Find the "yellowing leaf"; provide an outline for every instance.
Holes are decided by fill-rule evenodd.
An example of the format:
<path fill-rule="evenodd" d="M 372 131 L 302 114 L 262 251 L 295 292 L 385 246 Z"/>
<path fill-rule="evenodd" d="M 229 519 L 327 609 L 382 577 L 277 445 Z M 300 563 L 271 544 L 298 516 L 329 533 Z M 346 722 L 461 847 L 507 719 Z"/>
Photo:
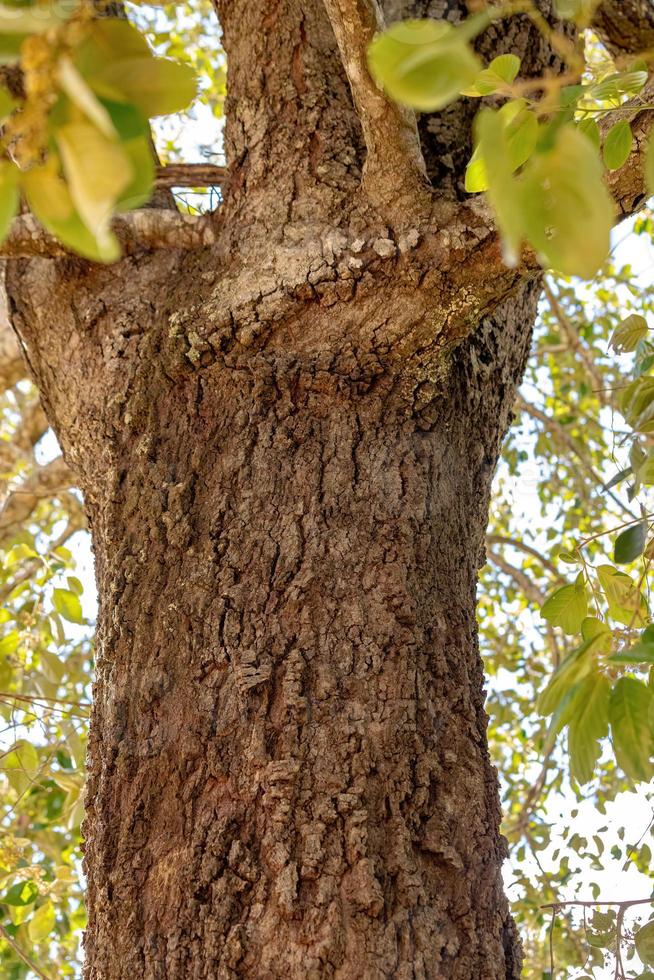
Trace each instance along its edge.
<path fill-rule="evenodd" d="M 71 123 L 59 128 L 56 136 L 69 186 L 72 199 L 80 216 L 94 236 L 101 241 L 108 236 L 110 219 L 115 203 L 132 178 L 132 167 L 129 160 L 120 144 L 108 138 L 90 123 Z"/>
<path fill-rule="evenodd" d="M 56 587 L 53 591 L 53 604 L 56 610 L 66 619 L 71 622 L 81 624 L 84 622 L 81 604 L 78 596 L 74 592 Z"/>
<path fill-rule="evenodd" d="M 619 353 L 634 351 L 640 341 L 646 337 L 648 332 L 648 325 L 646 319 L 642 316 L 635 314 L 631 314 L 621 322 L 614 332 L 610 341 L 610 345 Z"/>
<path fill-rule="evenodd" d="M 654 965 L 654 920 L 646 924 L 635 934 L 634 939 L 636 950 L 642 962 L 648 965 Z"/>
<path fill-rule="evenodd" d="M 60 60 L 58 68 L 58 79 L 61 87 L 71 100 L 106 137 L 113 138 L 116 134 L 111 118 L 106 108 L 102 105 L 75 66 L 69 58 L 65 57 Z"/>
<path fill-rule="evenodd" d="M 36 168 L 22 175 L 22 186 L 31 210 L 46 229 L 56 236 L 66 245 L 92 261 L 112 262 L 120 257 L 120 247 L 114 235 L 108 233 L 98 240 L 84 223 L 75 208 L 69 189 L 56 170 L 56 158 L 51 157 L 50 162 L 44 166 Z"/>
<path fill-rule="evenodd" d="M 532 157 L 525 168 L 523 190 L 520 201 L 513 204 L 516 209 L 522 207 L 526 235 L 544 264 L 564 274 L 592 278 L 604 262 L 608 254 L 614 214 L 613 202 L 603 183 L 601 164 L 589 140 L 571 123 L 558 129 L 553 147 Z"/>
<path fill-rule="evenodd" d="M 464 32 L 442 21 L 428 20 L 414 20 L 396 23 L 373 41 L 368 50 L 368 63 L 372 75 L 394 100 L 422 111 L 438 111 L 456 99 L 461 91 L 472 86 L 481 69 L 481 64 L 469 45 Z"/>
<path fill-rule="evenodd" d="M 52 932 L 55 924 L 55 910 L 52 901 L 47 901 L 36 910 L 29 921 L 27 926 L 29 937 L 33 942 L 38 943 L 48 938 Z"/>

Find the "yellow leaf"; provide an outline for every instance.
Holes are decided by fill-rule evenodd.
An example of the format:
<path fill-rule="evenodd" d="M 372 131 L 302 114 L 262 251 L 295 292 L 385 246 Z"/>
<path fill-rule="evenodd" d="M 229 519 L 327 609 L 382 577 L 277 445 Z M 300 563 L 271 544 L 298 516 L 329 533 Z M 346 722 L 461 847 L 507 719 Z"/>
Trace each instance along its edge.
<path fill-rule="evenodd" d="M 27 926 L 29 937 L 33 942 L 38 943 L 47 938 L 52 932 L 55 922 L 55 911 L 52 901 L 48 901 L 36 909 Z"/>
<path fill-rule="evenodd" d="M 69 123 L 59 129 L 56 136 L 70 190 L 71 197 L 81 218 L 96 238 L 102 241 L 109 234 L 109 223 L 115 203 L 132 178 L 132 165 L 120 144 L 108 138 L 90 123 Z"/>

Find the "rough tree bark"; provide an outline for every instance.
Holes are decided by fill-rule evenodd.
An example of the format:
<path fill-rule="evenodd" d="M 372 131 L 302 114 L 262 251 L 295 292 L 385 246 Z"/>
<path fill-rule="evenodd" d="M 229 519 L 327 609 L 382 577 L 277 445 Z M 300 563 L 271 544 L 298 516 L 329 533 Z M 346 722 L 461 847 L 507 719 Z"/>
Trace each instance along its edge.
<path fill-rule="evenodd" d="M 218 0 L 230 70 L 227 141 L 230 179 L 208 248 L 133 253 L 108 270 L 73 258 L 14 260 L 6 272 L 11 315 L 66 456 L 83 488 L 93 535 L 100 602 L 96 682 L 85 830 L 89 912 L 85 969 L 88 980 L 128 978 L 439 978 L 513 980 L 521 974 L 519 945 L 501 886 L 502 845 L 496 776 L 487 754 L 482 670 L 475 629 L 475 594 L 492 476 L 528 350 L 538 291 L 534 269 L 506 270 L 483 207 L 457 203 L 472 114 L 465 104 L 421 123 L 422 147 L 435 194 L 421 171 L 413 120 L 388 106 L 378 113 L 371 91 L 349 93 L 347 29 L 327 19 L 363 10 L 363 0 Z M 490 51 L 517 50 L 534 73 L 551 64 L 551 56 L 526 22 L 519 21 L 508 39 L 497 28 L 480 42 Z M 389 2 L 386 13 L 460 17 L 466 4 Z"/>

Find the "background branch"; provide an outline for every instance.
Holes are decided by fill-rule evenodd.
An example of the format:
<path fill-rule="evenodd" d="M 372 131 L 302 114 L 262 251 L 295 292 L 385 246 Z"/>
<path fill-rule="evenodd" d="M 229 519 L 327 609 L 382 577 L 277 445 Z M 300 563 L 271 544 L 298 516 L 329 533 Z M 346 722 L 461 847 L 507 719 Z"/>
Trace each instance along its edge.
<path fill-rule="evenodd" d="M 156 173 L 156 186 L 160 188 L 187 187 L 205 187 L 220 186 L 225 182 L 227 174 L 227 167 L 205 163 L 181 163 L 179 164 L 170 164 L 158 167 Z"/>
<path fill-rule="evenodd" d="M 154 209 L 142 209 L 114 217 L 112 226 L 125 254 L 155 249 L 178 249 L 191 250 L 209 246 L 215 242 L 214 221 L 212 214 L 196 216 L 181 213 L 172 210 Z M 32 214 L 24 214 L 14 219 L 7 238 L 0 245 L 0 258 L 61 257 L 71 254 L 69 250 L 41 226 Z"/>

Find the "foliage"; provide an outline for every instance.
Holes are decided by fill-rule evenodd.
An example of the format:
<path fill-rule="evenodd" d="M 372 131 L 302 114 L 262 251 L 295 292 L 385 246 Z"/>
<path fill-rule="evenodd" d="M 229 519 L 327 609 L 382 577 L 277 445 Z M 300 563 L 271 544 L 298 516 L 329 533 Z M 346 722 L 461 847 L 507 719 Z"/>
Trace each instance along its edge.
<path fill-rule="evenodd" d="M 149 118 L 183 110 L 197 93 L 194 70 L 179 62 L 155 56 L 142 34 L 128 20 L 94 16 L 96 7 L 88 0 L 72 5 L 59 0 L 46 3 L 0 6 L 0 52 L 3 64 L 19 70 L 18 76 L 5 73 L 6 86 L 0 88 L 0 114 L 2 125 L 0 168 L 0 237 L 6 236 L 22 195 L 42 224 L 68 246 L 91 260 L 114 261 L 121 252 L 110 225 L 112 214 L 146 203 L 152 194 L 154 163 Z"/>
<path fill-rule="evenodd" d="M 524 243 L 533 248 L 542 266 L 564 274 L 592 278 L 606 260 L 616 208 L 603 179 L 604 171 L 619 171 L 627 162 L 634 144 L 631 123 L 643 106 L 637 98 L 648 81 L 648 61 L 632 57 L 620 66 L 603 60 L 595 62 L 563 35 L 553 35 L 533 2 L 494 3 L 457 26 L 426 19 L 396 23 L 374 40 L 367 54 L 371 73 L 392 98 L 418 111 L 439 111 L 462 95 L 479 99 L 493 97 L 477 115 L 475 146 L 466 177 L 466 189 L 472 193 L 484 192 L 494 212 L 503 239 L 505 262 L 516 266 Z M 501 55 L 483 67 L 470 43 L 490 22 L 525 13 L 545 32 L 565 64 L 565 72 L 539 79 L 520 79 L 521 60 L 514 54 Z M 597 2 L 566 2 L 557 4 L 559 15 L 586 25 Z M 654 164 L 647 167 L 650 190 L 654 190 Z M 647 159 L 654 160 L 654 149 Z"/>
<path fill-rule="evenodd" d="M 68 543 L 82 525 L 78 496 L 65 491 L 53 497 L 34 498 L 32 510 L 26 523 L 11 526 L 0 520 L 0 716 L 3 720 L 0 741 L 0 817 L 3 831 L 0 846 L 0 975 L 17 979 L 31 974 L 16 950 L 27 953 L 34 964 L 57 976 L 74 976 L 85 915 L 80 874 L 80 835 L 86 735 L 92 664 L 88 630 L 80 602 L 82 587 Z M 24 382 L 4 395 L 0 404 L 0 445 L 6 447 L 0 466 L 7 490 L 28 485 L 40 468 L 31 441 L 40 438 L 47 425 L 40 415 L 34 392 Z M 12 498 L 11 492 L 2 510 L 5 516 Z"/>

